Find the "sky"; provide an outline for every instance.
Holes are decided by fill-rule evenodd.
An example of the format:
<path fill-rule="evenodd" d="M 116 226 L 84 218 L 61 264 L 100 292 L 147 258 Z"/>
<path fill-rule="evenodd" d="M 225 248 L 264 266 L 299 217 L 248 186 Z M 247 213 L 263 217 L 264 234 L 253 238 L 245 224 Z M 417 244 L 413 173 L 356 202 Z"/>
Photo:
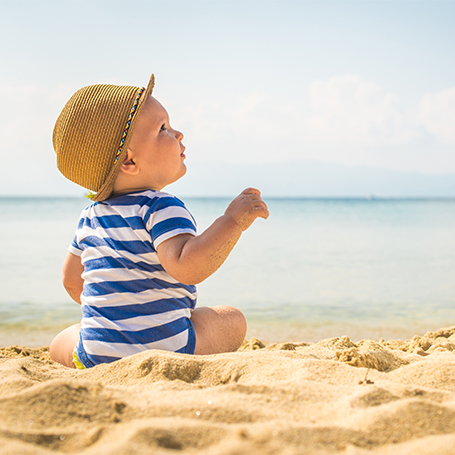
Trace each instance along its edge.
<path fill-rule="evenodd" d="M 69 97 L 80 87 L 98 83 L 145 86 L 152 72 L 156 78 L 155 96 L 169 111 L 172 126 L 184 133 L 188 173 L 176 187 L 181 194 L 217 195 L 217 183 L 228 193 L 249 182 L 262 181 L 271 195 L 278 186 L 282 195 L 325 194 L 343 195 L 335 184 L 350 170 L 353 179 L 386 172 L 432 179 L 455 175 L 455 1 L 291 0 L 124 0 L 0 0 L 0 62 L 0 151 L 3 163 L 0 169 L 0 195 L 80 195 L 82 190 L 59 174 L 52 145 L 52 132 L 55 120 Z M 287 169 L 319 169 L 326 190 L 287 184 Z M 204 183 L 204 175 L 210 174 L 209 183 Z"/>

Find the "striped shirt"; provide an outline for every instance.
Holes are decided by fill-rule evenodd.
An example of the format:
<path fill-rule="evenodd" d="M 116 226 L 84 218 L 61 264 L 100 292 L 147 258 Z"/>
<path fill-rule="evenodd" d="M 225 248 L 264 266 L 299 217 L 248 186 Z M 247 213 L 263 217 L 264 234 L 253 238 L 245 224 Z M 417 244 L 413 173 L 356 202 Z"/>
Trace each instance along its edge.
<path fill-rule="evenodd" d="M 179 352 L 194 353 L 195 343 L 194 327 L 189 319 L 196 304 L 196 286 L 180 284 L 166 272 L 160 262 L 155 248 L 166 240 L 182 233 L 196 235 L 196 222 L 182 201 L 169 194 L 152 190 L 148 190 L 114 197 L 102 202 L 95 203 L 83 210 L 73 242 L 69 248 L 70 252 L 81 257 L 83 267 L 82 318 L 80 340 L 76 348 L 76 354 L 84 366 L 91 367 L 100 363 L 108 363 L 144 350 L 157 349 Z"/>

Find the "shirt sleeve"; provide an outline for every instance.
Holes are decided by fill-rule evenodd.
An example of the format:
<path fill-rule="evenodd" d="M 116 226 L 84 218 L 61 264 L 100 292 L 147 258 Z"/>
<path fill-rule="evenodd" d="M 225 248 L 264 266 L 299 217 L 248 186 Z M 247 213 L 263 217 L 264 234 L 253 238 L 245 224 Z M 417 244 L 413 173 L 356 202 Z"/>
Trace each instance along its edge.
<path fill-rule="evenodd" d="M 170 195 L 165 194 L 156 200 L 147 213 L 146 227 L 151 236 L 153 245 L 155 249 L 163 242 L 171 238 L 180 234 L 190 234 L 195 236 L 197 233 L 196 223 L 193 217 L 182 201 L 175 197 Z"/>
<path fill-rule="evenodd" d="M 73 239 L 73 240 L 68 248 L 68 251 L 73 254 L 77 256 L 81 256 L 82 254 L 82 250 L 79 246 L 77 242 L 77 235 L 75 235 Z"/>

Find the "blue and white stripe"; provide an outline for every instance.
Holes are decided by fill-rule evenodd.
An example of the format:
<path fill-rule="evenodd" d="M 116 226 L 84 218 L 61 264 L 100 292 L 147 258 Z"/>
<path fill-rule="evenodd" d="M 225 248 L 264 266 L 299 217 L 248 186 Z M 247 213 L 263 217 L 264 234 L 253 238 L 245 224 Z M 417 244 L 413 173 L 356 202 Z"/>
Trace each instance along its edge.
<path fill-rule="evenodd" d="M 116 360 L 147 349 L 158 349 L 194 353 L 195 336 L 190 317 L 196 303 L 197 294 L 195 286 L 181 284 L 169 275 L 160 264 L 156 249 L 163 241 L 183 233 L 196 234 L 196 222 L 181 200 L 166 193 L 148 190 L 110 198 L 105 201 L 92 204 L 82 212 L 77 231 L 69 251 L 80 256 L 84 267 L 84 286 L 81 298 L 83 315 L 80 341 L 77 347 L 78 358 L 87 367 Z"/>

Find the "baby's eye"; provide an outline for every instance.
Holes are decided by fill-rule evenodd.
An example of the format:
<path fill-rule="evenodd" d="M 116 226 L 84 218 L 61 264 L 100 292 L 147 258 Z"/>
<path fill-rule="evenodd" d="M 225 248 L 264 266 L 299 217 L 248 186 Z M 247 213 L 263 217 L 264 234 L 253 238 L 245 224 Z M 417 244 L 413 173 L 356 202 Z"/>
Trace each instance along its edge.
<path fill-rule="evenodd" d="M 165 124 L 162 124 L 160 130 L 161 131 L 167 130 L 166 129 Z"/>

